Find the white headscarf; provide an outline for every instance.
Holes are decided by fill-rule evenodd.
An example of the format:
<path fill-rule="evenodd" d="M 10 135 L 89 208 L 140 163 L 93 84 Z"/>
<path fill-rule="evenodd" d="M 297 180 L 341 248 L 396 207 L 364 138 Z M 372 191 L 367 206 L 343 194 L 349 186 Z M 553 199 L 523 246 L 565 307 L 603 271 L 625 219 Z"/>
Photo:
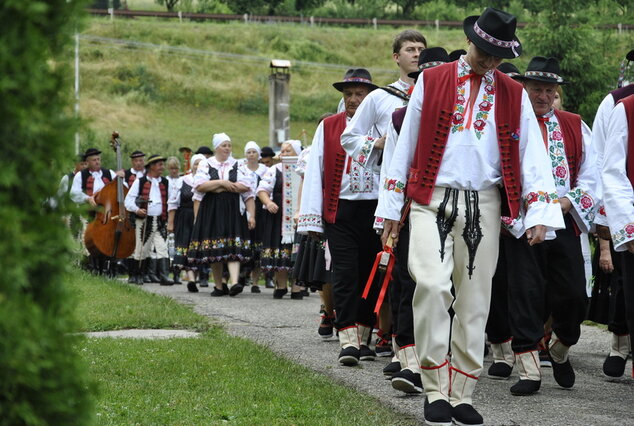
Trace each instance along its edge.
<path fill-rule="evenodd" d="M 192 166 L 199 160 L 201 161 L 206 159 L 205 155 L 201 154 L 194 154 L 190 159 L 190 163 Z"/>
<path fill-rule="evenodd" d="M 213 135 L 212 142 L 215 150 L 216 149 L 224 142 L 229 141 L 231 141 L 230 137 L 225 133 L 219 133 Z"/>
<path fill-rule="evenodd" d="M 283 143 L 288 143 L 291 145 L 295 152 L 297 156 L 301 153 L 302 149 L 302 142 L 299 140 L 288 140 Z"/>
<path fill-rule="evenodd" d="M 248 141 L 250 142 L 247 142 L 244 148 L 244 149 L 245 156 L 248 150 L 253 149 L 257 151 L 259 157 L 261 150 L 257 143 L 253 141 Z"/>

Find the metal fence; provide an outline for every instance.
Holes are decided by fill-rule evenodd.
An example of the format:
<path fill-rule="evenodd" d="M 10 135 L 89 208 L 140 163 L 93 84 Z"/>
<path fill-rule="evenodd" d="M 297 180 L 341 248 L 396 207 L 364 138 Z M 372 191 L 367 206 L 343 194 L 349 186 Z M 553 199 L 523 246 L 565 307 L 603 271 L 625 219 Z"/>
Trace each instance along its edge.
<path fill-rule="evenodd" d="M 319 17 L 254 15 L 193 13 L 185 12 L 149 11 L 106 9 L 87 9 L 88 14 L 113 17 L 118 16 L 131 18 L 136 17 L 151 17 L 198 21 L 242 21 L 246 23 L 253 22 L 276 23 L 297 23 L 309 25 L 371 26 L 375 28 L 379 26 L 407 26 L 414 27 L 427 26 L 449 28 L 462 28 L 462 21 L 424 20 L 404 20 L 368 19 L 352 19 Z M 616 30 L 620 32 L 634 29 L 634 25 L 628 24 L 606 24 L 597 26 L 598 29 Z M 525 27 L 527 23 L 518 23 L 519 28 Z"/>

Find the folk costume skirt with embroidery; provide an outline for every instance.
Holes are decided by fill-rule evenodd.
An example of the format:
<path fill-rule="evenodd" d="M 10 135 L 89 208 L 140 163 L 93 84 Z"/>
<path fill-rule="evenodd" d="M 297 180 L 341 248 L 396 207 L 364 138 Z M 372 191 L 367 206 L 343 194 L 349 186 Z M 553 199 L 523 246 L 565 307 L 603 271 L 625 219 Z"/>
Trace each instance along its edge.
<path fill-rule="evenodd" d="M 326 268 L 325 251 L 325 240 L 317 240 L 305 235 L 300 235 L 297 253 L 292 275 L 294 279 L 303 283 L 307 286 L 321 290 L 323 284 L 330 281 L 329 272 Z"/>
<path fill-rule="evenodd" d="M 283 174 L 277 169 L 275 184 L 273 189 L 272 198 L 279 208 L 277 213 L 273 214 L 264 210 L 262 221 L 262 249 L 260 261 L 261 268 L 265 271 L 292 270 L 293 266 L 291 256 L 293 243 L 282 244 L 282 223 L 283 207 L 282 203 L 283 197 Z"/>
<path fill-rule="evenodd" d="M 180 204 L 175 213 L 174 222 L 174 231 L 175 249 L 176 253 L 173 260 L 173 266 L 177 268 L 185 268 L 188 266 L 187 255 L 187 251 L 189 247 L 194 221 L 194 217 L 192 195 L 192 187 L 183 182 L 181 189 L 181 193 Z"/>
<path fill-rule="evenodd" d="M 248 261 L 252 253 L 246 217 L 240 213 L 240 194 L 227 192 L 220 193 L 206 193 L 200 205 L 197 217 L 193 228 L 191 240 L 187 254 L 188 260 L 192 265 L 197 265 L 228 261 Z"/>

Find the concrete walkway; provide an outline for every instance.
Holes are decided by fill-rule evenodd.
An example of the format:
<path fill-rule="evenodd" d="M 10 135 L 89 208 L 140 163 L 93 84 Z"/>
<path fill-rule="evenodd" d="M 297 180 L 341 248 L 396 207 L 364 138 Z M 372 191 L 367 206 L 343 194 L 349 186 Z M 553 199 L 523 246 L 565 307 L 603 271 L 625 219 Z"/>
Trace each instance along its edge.
<path fill-rule="evenodd" d="M 273 300 L 271 290 L 262 288 L 262 294 L 243 293 L 235 297 L 211 298 L 209 289 L 201 289 L 201 293 L 188 293 L 184 285 L 167 287 L 147 283 L 142 288 L 147 291 L 172 297 L 181 303 L 192 305 L 195 311 L 222 324 L 230 334 L 252 340 L 291 360 L 330 377 L 335 381 L 373 396 L 407 416 L 423 421 L 423 396 L 407 396 L 393 389 L 382 373 L 382 369 L 389 359 L 379 358 L 373 362 L 363 362 L 357 367 L 342 367 L 337 363 L 338 341 L 334 340 L 323 341 L 317 334 L 320 303 L 316 293 L 303 300 L 290 300 L 288 294 L 283 300 Z M 597 328 L 584 326 L 580 343 L 571 350 L 571 361 L 577 373 L 575 386 L 569 391 L 556 386 L 550 369 L 545 369 L 540 392 L 533 397 L 514 397 L 507 390 L 517 379 L 516 373 L 507 381 L 497 381 L 482 377 L 474 394 L 474 404 L 483 416 L 487 425 L 634 425 L 634 379 L 628 377 L 617 380 L 608 380 L 602 373 L 601 367 L 608 348 L 609 334 Z M 485 372 L 491 361 L 490 356 L 485 359 Z M 631 371 L 631 361 L 627 361 L 626 374 Z"/>

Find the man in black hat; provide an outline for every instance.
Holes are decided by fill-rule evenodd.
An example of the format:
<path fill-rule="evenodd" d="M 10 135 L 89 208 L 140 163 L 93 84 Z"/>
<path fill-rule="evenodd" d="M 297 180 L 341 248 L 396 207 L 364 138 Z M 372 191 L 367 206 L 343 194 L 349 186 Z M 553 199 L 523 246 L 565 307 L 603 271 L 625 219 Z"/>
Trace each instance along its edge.
<path fill-rule="evenodd" d="M 449 61 L 452 62 L 458 60 L 461 56 L 466 54 L 467 53 L 466 50 L 462 49 L 458 49 L 449 53 Z"/>
<path fill-rule="evenodd" d="M 360 360 L 372 360 L 376 354 L 368 347 L 374 321 L 371 304 L 361 297 L 374 257 L 380 248 L 378 237 L 372 228 L 378 192 L 378 175 L 354 162 L 341 147 L 340 138 L 345 127 L 355 115 L 361 103 L 377 86 L 373 84 L 370 73 L 362 68 L 347 70 L 343 80 L 332 85 L 343 94 L 346 111 L 325 118 L 318 126 L 314 136 L 308 166 L 305 172 L 297 231 L 323 240 L 323 233 L 327 238 L 332 259 L 331 272 L 335 312 L 334 325 L 338 330 L 341 349 L 338 360 L 341 364 L 349 366 L 357 365 Z M 333 312 L 327 314 L 332 321 Z"/>
<path fill-rule="evenodd" d="M 421 52 L 426 48 L 427 44 L 425 37 L 416 30 L 404 30 L 395 37 L 392 46 L 393 51 L 392 57 L 399 69 L 399 80 L 372 93 L 364 99 L 357 112 L 342 134 L 341 141 L 343 147 L 353 160 L 366 167 L 371 167 L 378 173 L 380 169 L 380 161 L 391 116 L 396 109 L 401 108 L 407 104 L 413 80 L 408 74 L 418 70 L 418 59 Z M 378 356 L 391 356 L 393 352 L 391 338 L 389 305 L 385 305 L 379 316 L 379 328 L 378 337 L 375 347 Z"/>
<path fill-rule="evenodd" d="M 266 146 L 261 149 L 260 157 L 260 162 L 263 164 L 267 167 L 269 167 L 273 166 L 274 162 L 275 153 L 273 149 L 268 146 Z"/>
<path fill-rule="evenodd" d="M 144 165 L 145 159 L 145 155 L 141 150 L 136 150 L 130 154 L 131 168 L 125 170 L 125 181 L 128 185 L 128 187 L 131 187 L 135 179 L 142 177 L 145 173 L 145 169 Z"/>
<path fill-rule="evenodd" d="M 207 158 L 209 158 L 213 156 L 214 154 L 212 150 L 207 146 L 200 146 L 195 153 L 196 154 L 202 154 Z"/>
<path fill-rule="evenodd" d="M 609 119 L 602 173 L 605 207 L 610 231 L 615 250 L 621 254 L 622 286 L 622 296 L 626 326 L 629 331 L 634 330 L 634 202 L 634 93 L 620 100 L 615 107 Z M 615 377 L 622 375 L 627 361 L 627 351 L 629 344 L 628 336 L 623 336 L 620 347 L 613 348 L 614 353 L 606 360 L 609 370 L 605 373 Z M 634 378 L 634 365 L 631 372 Z M 631 52 L 634 60 L 634 50 Z"/>
<path fill-rule="evenodd" d="M 555 380 L 561 387 L 570 388 L 574 384 L 575 376 L 568 357 L 569 348 L 578 342 L 581 332 L 580 325 L 585 318 L 587 298 L 583 256 L 579 231 L 587 233 L 592 229 L 600 193 L 595 153 L 591 143 L 591 131 L 578 115 L 552 108 L 558 85 L 568 84 L 560 75 L 559 63 L 556 59 L 537 56 L 531 60 L 525 73 L 517 79 L 523 82 L 541 129 L 542 139 L 549 155 L 548 163 L 551 167 L 558 199 L 567 228 L 556 231 L 556 238 L 536 246 L 531 246 L 526 240 L 506 237 L 503 245 L 508 263 L 514 272 L 508 275 L 508 305 L 511 345 L 519 369 L 520 379 L 511 389 L 513 395 L 529 395 L 538 391 L 541 383 L 541 375 L 538 350 L 540 341 L 544 336 L 544 320 L 551 312 L 553 320 L 549 351 Z M 524 233 L 521 222 L 515 218 L 505 218 L 509 232 L 516 236 Z M 505 370 L 510 375 L 511 366 Z M 493 300 L 494 304 L 504 302 Z"/>
<path fill-rule="evenodd" d="M 406 192 L 411 199 L 410 226 L 409 270 L 416 284 L 413 301 L 415 339 L 426 397 L 425 418 L 428 424 L 449 425 L 454 421 L 460 424 L 475 425 L 484 423 L 482 417 L 472 406 L 472 394 L 482 369 L 484 349 L 484 332 L 490 302 L 491 282 L 497 262 L 501 215 L 517 217 L 521 210 L 527 238 L 533 245 L 543 241 L 547 230 L 564 228 L 546 152 L 528 96 L 522 86 L 495 68 L 506 58 L 516 58 L 521 52 L 521 44 L 515 35 L 516 17 L 502 11 L 488 8 L 481 15 L 466 18 L 463 25 L 468 41 L 467 54 L 456 61 L 425 70 L 416 83 L 386 178 L 384 240 L 389 236 L 398 240 L 399 222 Z M 448 311 L 451 306 L 455 313 L 452 321 Z"/>
<path fill-rule="evenodd" d="M 158 155 L 151 155 L 145 164 L 146 175 L 135 180 L 127 194 L 125 200 L 126 209 L 135 215 L 136 238 L 137 242 L 133 256 L 137 263 L 139 273 L 136 277 L 136 284 L 144 284 L 141 276 L 149 265 L 152 248 L 157 252 L 158 280 L 161 285 L 174 285 L 169 278 L 169 258 L 167 246 L 167 211 L 170 187 L 167 179 L 162 176 L 164 171 L 166 158 Z"/>
<path fill-rule="evenodd" d="M 622 273 L 623 253 L 614 251 L 609 227 L 604 207 L 600 205 L 595 221 L 601 249 L 599 264 L 607 263 L 612 266 L 610 285 L 610 293 L 615 301 L 609 305 L 609 318 L 608 329 L 611 335 L 610 351 L 603 364 L 603 373 L 610 377 L 621 377 L 624 373 L 626 361 L 631 349 L 631 340 L 630 331 L 625 320 L 623 286 L 623 281 L 619 278 Z M 603 99 L 596 113 L 592 128 L 593 134 L 593 145 L 597 154 L 597 164 L 600 171 L 602 169 L 608 132 L 610 128 L 609 121 L 614 108 L 622 99 L 634 94 L 634 82 L 631 75 L 629 62 L 634 61 L 634 49 L 626 54 L 619 79 L 617 89 L 612 91 Z"/>
<path fill-rule="evenodd" d="M 396 389 L 409 394 L 419 394 L 423 392 L 420 374 L 420 363 L 417 356 L 414 337 L 413 322 L 412 300 L 416 284 L 412 279 L 407 268 L 409 245 L 409 221 L 406 220 L 400 232 L 399 239 L 400 243 L 395 250 L 396 260 L 395 271 L 389 288 L 392 319 L 392 341 L 395 352 L 395 358 L 382 370 L 386 376 L 391 376 L 391 384 Z M 393 112 L 388 131 L 382 158 L 381 171 L 381 182 L 386 177 L 395 147 L 407 109 L 406 106 Z M 418 60 L 418 70 L 408 74 L 410 78 L 416 80 L 420 74 L 426 70 L 451 61 L 445 49 L 441 47 L 431 47 L 422 51 Z M 380 229 L 383 219 L 382 211 L 385 200 L 381 195 L 384 191 L 382 186 L 379 191 L 379 200 L 376 212 L 376 227 Z"/>

